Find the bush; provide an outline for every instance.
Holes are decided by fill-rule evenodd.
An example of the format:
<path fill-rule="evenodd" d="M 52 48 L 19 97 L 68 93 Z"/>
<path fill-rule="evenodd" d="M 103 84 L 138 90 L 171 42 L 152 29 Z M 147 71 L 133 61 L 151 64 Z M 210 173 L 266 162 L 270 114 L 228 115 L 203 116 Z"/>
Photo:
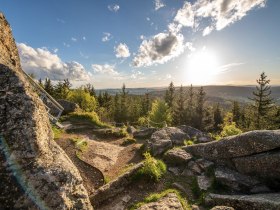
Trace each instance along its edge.
<path fill-rule="evenodd" d="M 89 112 L 94 111 L 96 107 L 96 101 L 93 95 L 92 97 L 89 93 L 82 89 L 76 89 L 71 91 L 70 90 L 68 97 L 66 98 L 70 101 L 75 103 L 79 105 L 82 110 Z"/>
<path fill-rule="evenodd" d="M 58 128 L 52 125 L 52 130 L 54 135 L 54 139 L 59 139 L 64 132 L 64 130 Z"/>
<path fill-rule="evenodd" d="M 224 126 L 222 131 L 221 132 L 221 137 L 225 137 L 235 135 L 241 134 L 243 132 L 238 128 L 237 128 L 235 123 L 231 123 L 233 124 L 227 125 Z"/>
<path fill-rule="evenodd" d="M 186 140 L 184 141 L 184 145 L 190 146 L 188 145 L 193 145 L 195 143 L 191 140 Z"/>
<path fill-rule="evenodd" d="M 110 127 L 110 126 L 100 121 L 99 117 L 98 116 L 95 112 L 72 112 L 74 113 L 70 113 L 69 115 L 65 117 L 66 119 L 68 118 L 72 120 L 83 120 L 92 124 L 95 126 L 100 127 Z"/>
<path fill-rule="evenodd" d="M 154 193 L 145 198 L 144 199 L 143 201 L 135 204 L 128 209 L 132 210 L 139 209 L 141 206 L 147 203 L 158 201 L 161 198 L 165 196 L 170 193 L 175 193 L 177 196 L 181 204 L 185 210 L 189 210 L 191 209 L 189 205 L 188 205 L 186 201 L 180 194 L 177 190 L 172 189 L 168 189 L 160 193 Z"/>
<path fill-rule="evenodd" d="M 149 178 L 153 180 L 154 181 L 159 181 L 159 180 L 166 172 L 166 166 L 164 162 L 160 160 L 158 160 L 152 157 L 150 153 L 147 152 L 143 154 L 145 158 L 143 167 L 140 169 L 136 175 L 137 177 L 141 177 L 144 176 Z"/>
<path fill-rule="evenodd" d="M 152 126 L 161 128 L 164 127 L 172 122 L 172 117 L 170 109 L 169 109 L 167 104 L 164 101 L 156 100 L 152 103 L 152 108 L 148 116 L 150 122 Z"/>

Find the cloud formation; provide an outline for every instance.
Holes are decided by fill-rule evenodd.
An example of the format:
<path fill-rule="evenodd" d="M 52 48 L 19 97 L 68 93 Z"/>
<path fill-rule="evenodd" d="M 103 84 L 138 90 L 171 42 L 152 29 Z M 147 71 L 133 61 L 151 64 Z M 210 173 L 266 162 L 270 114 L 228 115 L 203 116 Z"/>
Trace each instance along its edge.
<path fill-rule="evenodd" d="M 209 34 L 212 30 L 217 29 L 215 30 L 220 30 L 233 23 L 241 19 L 246 16 L 249 11 L 255 8 L 264 7 L 267 0 L 215 0 L 211 1 L 207 0 L 198 0 L 192 4 L 190 2 L 186 2 L 181 9 L 179 9 L 174 19 L 174 21 L 186 27 L 197 27 L 200 25 L 205 25 L 203 21 L 206 19 L 208 24 L 204 27 L 203 31 L 203 35 Z"/>
<path fill-rule="evenodd" d="M 124 43 L 120 43 L 117 47 L 114 48 L 116 55 L 117 58 L 126 58 L 130 56 L 130 54 L 128 46 Z"/>
<path fill-rule="evenodd" d="M 113 38 L 111 34 L 107 32 L 103 32 L 102 42 L 106 42 L 111 40 Z"/>
<path fill-rule="evenodd" d="M 112 3 L 112 5 L 108 5 L 108 9 L 112 12 L 117 12 L 120 8 L 120 6 L 116 4 L 113 5 Z"/>
<path fill-rule="evenodd" d="M 47 77 L 53 80 L 62 80 L 66 78 L 73 81 L 88 81 L 91 76 L 80 63 L 74 61 L 68 62 L 64 62 L 57 56 L 59 55 L 54 54 L 45 48 L 39 48 L 35 49 L 23 43 L 19 43 L 17 44 L 21 61 L 21 64 L 24 70 L 28 73 L 34 73 L 37 78 L 41 78 L 43 79 Z"/>
<path fill-rule="evenodd" d="M 183 52 L 185 47 L 184 44 L 184 39 L 182 34 L 177 34 L 169 32 L 165 33 L 160 33 L 156 35 L 149 40 L 143 40 L 139 48 L 138 53 L 136 56 L 133 60 L 133 66 L 139 67 L 144 66 L 150 66 L 154 64 L 162 64 L 179 55 Z"/>
<path fill-rule="evenodd" d="M 115 70 L 115 66 L 113 65 L 106 64 L 102 65 L 96 64 L 92 64 L 92 66 L 91 66 L 94 72 L 98 74 L 102 74 L 113 75 L 115 76 L 120 74 Z"/>
<path fill-rule="evenodd" d="M 165 6 L 165 4 L 161 1 L 163 0 L 154 0 L 155 8 L 155 10 L 159 10 L 161 8 Z"/>

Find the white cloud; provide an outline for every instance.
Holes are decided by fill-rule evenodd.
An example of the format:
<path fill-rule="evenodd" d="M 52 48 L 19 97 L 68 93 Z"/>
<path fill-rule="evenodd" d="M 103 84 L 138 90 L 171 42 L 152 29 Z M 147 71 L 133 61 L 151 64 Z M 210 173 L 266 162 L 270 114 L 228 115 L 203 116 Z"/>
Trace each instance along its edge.
<path fill-rule="evenodd" d="M 107 32 L 103 32 L 104 37 L 103 35 L 102 40 L 104 42 L 105 42 L 109 41 L 113 38 L 111 34 Z"/>
<path fill-rule="evenodd" d="M 244 65 L 246 63 L 229 63 L 231 64 L 227 64 L 219 67 L 219 71 L 222 72 L 228 71 L 233 68 L 241 65 Z"/>
<path fill-rule="evenodd" d="M 39 48 L 35 49 L 23 43 L 19 43 L 17 44 L 21 61 L 22 66 L 24 70 L 28 73 L 34 73 L 37 78 L 41 78 L 43 79 L 47 77 L 53 80 L 62 80 L 67 78 L 73 81 L 87 81 L 90 79 L 90 75 L 80 63 L 74 61 L 68 62 L 63 62 L 57 55 L 52 53 L 45 48 Z"/>
<path fill-rule="evenodd" d="M 52 51 L 55 53 L 56 53 L 60 50 L 57 48 L 56 48 Z"/>
<path fill-rule="evenodd" d="M 83 35 L 82 40 L 86 41 L 86 37 L 84 36 Z"/>
<path fill-rule="evenodd" d="M 165 4 L 161 1 L 163 0 L 154 0 L 155 8 L 155 10 L 159 10 L 161 8 L 165 6 Z"/>
<path fill-rule="evenodd" d="M 140 38 L 142 40 L 146 39 L 145 38 L 145 36 L 144 35 L 140 35 L 139 39 Z"/>
<path fill-rule="evenodd" d="M 74 42 L 78 41 L 77 40 L 77 39 L 73 37 L 70 39 Z"/>
<path fill-rule="evenodd" d="M 120 43 L 117 47 L 114 48 L 116 55 L 117 58 L 126 58 L 130 56 L 130 54 L 128 46 L 124 43 Z"/>
<path fill-rule="evenodd" d="M 192 6 L 190 2 L 185 2 L 185 3 L 181 9 L 179 9 L 174 19 L 174 21 L 179 23 L 180 24 L 184 26 L 191 27 L 195 26 L 194 25 L 194 16 L 195 18 L 194 12 Z"/>
<path fill-rule="evenodd" d="M 113 12 L 117 12 L 120 8 L 120 6 L 116 4 L 115 5 L 111 4 L 113 5 L 108 5 L 108 9 Z"/>
<path fill-rule="evenodd" d="M 63 44 L 64 46 L 69 48 L 70 46 L 71 45 L 64 42 Z"/>
<path fill-rule="evenodd" d="M 119 75 L 119 73 L 115 70 L 115 66 L 114 65 L 104 64 L 106 65 L 92 64 L 92 69 L 93 69 L 95 73 L 100 74 L 105 74 L 112 75 L 116 76 L 114 75 Z"/>
<path fill-rule="evenodd" d="M 150 18 L 148 17 L 145 18 L 147 19 L 145 20 L 150 21 Z"/>
<path fill-rule="evenodd" d="M 57 20 L 57 22 L 64 24 L 65 22 L 65 20 L 59 18 L 55 19 Z"/>
<path fill-rule="evenodd" d="M 144 77 L 143 76 L 144 74 L 140 71 L 133 71 L 130 77 L 133 79 L 143 79 Z"/>
<path fill-rule="evenodd" d="M 207 19 L 207 23 L 203 31 L 203 36 L 208 35 L 213 29 L 220 30 L 233 23 L 243 18 L 252 9 L 265 6 L 266 0 L 211 0 L 213 1 L 205 0 L 198 0 L 192 4 L 186 1 L 182 8 L 178 10 L 176 15 L 174 21 L 186 27 L 191 27 L 196 28 L 200 25 L 204 25 L 203 19 Z"/>
<path fill-rule="evenodd" d="M 182 34 L 176 34 L 169 32 L 167 33 L 160 33 L 156 35 L 151 39 L 142 41 L 142 42 L 139 48 L 138 53 L 136 56 L 133 60 L 133 66 L 139 67 L 144 66 L 150 66 L 154 64 L 162 64 L 179 55 L 183 52 L 185 47 L 183 43 L 184 39 Z"/>

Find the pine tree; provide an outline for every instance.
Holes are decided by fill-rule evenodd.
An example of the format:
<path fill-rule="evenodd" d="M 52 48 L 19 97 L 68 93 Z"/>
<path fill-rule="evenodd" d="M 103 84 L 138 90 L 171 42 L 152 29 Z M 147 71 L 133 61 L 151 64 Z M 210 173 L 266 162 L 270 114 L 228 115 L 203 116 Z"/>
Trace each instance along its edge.
<path fill-rule="evenodd" d="M 90 93 L 90 95 L 95 97 L 95 99 L 97 95 L 95 90 L 94 86 L 89 83 L 84 86 L 84 90 Z"/>
<path fill-rule="evenodd" d="M 51 80 L 48 78 L 45 79 L 44 87 L 45 91 L 52 96 L 54 95 L 54 86 L 52 84 Z"/>
<path fill-rule="evenodd" d="M 149 93 L 145 93 L 144 97 L 142 97 L 142 100 L 141 105 L 142 103 L 141 114 L 143 116 L 147 116 L 149 111 L 150 111 L 151 105 L 151 103 Z"/>
<path fill-rule="evenodd" d="M 256 80 L 258 84 L 258 86 L 256 86 L 256 90 L 254 91 L 253 92 L 254 97 L 249 99 L 253 101 L 253 103 L 252 107 L 254 111 L 255 117 L 254 122 L 255 120 L 255 125 L 256 129 L 263 129 L 267 127 L 267 122 L 269 119 L 267 118 L 269 113 L 269 109 L 271 109 L 273 101 L 271 97 L 271 92 L 270 87 L 269 85 L 270 81 L 267 77 L 264 72 L 263 72 L 258 80 Z"/>
<path fill-rule="evenodd" d="M 62 83 L 61 81 L 57 83 L 57 84 L 54 88 L 54 97 L 57 99 L 67 99 L 68 95 L 70 91 L 71 84 L 68 79 L 65 79 Z"/>
<path fill-rule="evenodd" d="M 126 87 L 125 84 L 123 84 L 121 93 L 120 98 L 121 96 L 120 111 L 120 121 L 124 123 L 125 122 L 127 121 L 128 113 L 128 102 L 127 104 L 128 91 L 126 91 Z"/>
<path fill-rule="evenodd" d="M 38 85 L 39 83 L 40 87 L 44 88 L 44 85 L 41 78 L 38 80 Z"/>
<path fill-rule="evenodd" d="M 185 97 L 183 87 L 181 84 L 178 95 L 177 100 L 175 100 L 174 112 L 173 117 L 173 123 L 176 125 L 180 125 L 184 124 L 185 118 Z"/>
<path fill-rule="evenodd" d="M 233 117 L 233 121 L 236 122 L 237 125 L 241 124 L 240 123 L 241 117 L 241 113 L 239 103 L 237 101 L 233 101 L 232 109 Z"/>
<path fill-rule="evenodd" d="M 171 121 L 172 123 L 172 118 L 169 107 L 168 106 L 164 101 L 156 100 L 152 103 L 152 108 L 148 116 L 149 120 L 151 125 L 155 127 L 163 127 L 166 125 L 170 125 Z"/>
<path fill-rule="evenodd" d="M 175 98 L 175 87 L 172 81 L 169 85 L 168 89 L 166 90 L 165 97 L 165 101 L 170 109 L 172 110 L 170 111 L 173 111 Z"/>
<path fill-rule="evenodd" d="M 120 97 L 118 93 L 117 92 L 114 98 L 114 111 L 113 109 L 114 113 L 114 121 L 119 122 L 121 122 L 121 115 L 120 117 L 121 113 L 121 108 L 120 101 Z"/>
<path fill-rule="evenodd" d="M 185 113 L 185 118 L 184 123 L 187 125 L 194 126 L 195 109 L 195 94 L 194 89 L 192 85 L 192 83 L 188 91 L 187 98 L 187 103 Z"/>
<path fill-rule="evenodd" d="M 197 97 L 196 112 L 195 127 L 198 129 L 202 130 L 203 128 L 203 119 L 205 112 L 204 106 L 206 93 L 205 92 L 202 86 L 198 91 L 197 93 Z"/>
<path fill-rule="evenodd" d="M 215 106 L 214 111 L 214 130 L 216 131 L 220 131 L 221 129 L 221 127 L 220 127 L 223 122 L 222 112 L 221 111 L 219 103 Z"/>

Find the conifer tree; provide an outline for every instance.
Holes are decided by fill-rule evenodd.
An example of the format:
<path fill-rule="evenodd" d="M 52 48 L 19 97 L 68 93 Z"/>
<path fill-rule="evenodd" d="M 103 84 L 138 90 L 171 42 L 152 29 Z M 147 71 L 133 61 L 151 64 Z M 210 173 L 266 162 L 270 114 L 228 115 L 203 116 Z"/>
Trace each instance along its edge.
<path fill-rule="evenodd" d="M 187 97 L 187 101 L 185 114 L 185 118 L 184 123 L 187 125 L 194 126 L 195 107 L 195 94 L 194 89 L 192 85 L 192 83 L 188 91 Z"/>
<path fill-rule="evenodd" d="M 44 87 L 45 91 L 52 96 L 54 95 L 54 87 L 50 79 L 48 78 L 45 79 Z"/>
<path fill-rule="evenodd" d="M 172 81 L 169 85 L 168 89 L 166 90 L 165 97 L 165 101 L 170 109 L 172 110 L 170 111 L 173 111 L 175 98 L 175 87 Z"/>
<path fill-rule="evenodd" d="M 237 101 L 233 101 L 232 110 L 233 117 L 233 121 L 236 122 L 237 125 L 241 124 L 240 123 L 241 117 L 241 113 L 239 103 Z"/>
<path fill-rule="evenodd" d="M 181 84 L 178 94 L 178 96 L 175 102 L 173 118 L 173 123 L 176 125 L 180 125 L 184 124 L 185 118 L 185 97 L 183 87 Z"/>
<path fill-rule="evenodd" d="M 168 106 L 164 101 L 159 100 L 155 100 L 152 104 L 152 108 L 150 112 L 149 113 L 148 117 L 151 125 L 155 127 L 163 127 L 166 125 L 170 125 L 172 118 L 169 107 Z"/>
<path fill-rule="evenodd" d="M 216 131 L 220 131 L 221 129 L 221 124 L 223 123 L 223 119 L 222 114 L 219 103 L 215 106 L 214 111 L 214 130 Z"/>
<path fill-rule="evenodd" d="M 270 81 L 267 77 L 263 71 L 259 79 L 256 80 L 258 84 L 255 91 L 253 91 L 253 98 L 249 98 L 253 103 L 252 107 L 254 111 L 254 117 L 255 125 L 256 129 L 263 129 L 267 127 L 267 122 L 269 119 L 267 118 L 270 110 L 273 104 L 273 100 L 271 97 L 271 92 L 270 87 L 269 85 Z"/>
<path fill-rule="evenodd" d="M 125 84 L 123 84 L 120 97 L 121 97 L 120 108 L 120 122 L 124 122 L 123 123 L 127 121 L 128 113 L 128 102 L 127 104 L 128 100 L 127 99 L 128 95 L 128 91 L 126 91 L 126 87 Z"/>
<path fill-rule="evenodd" d="M 198 91 L 197 94 L 196 112 L 195 122 L 196 128 L 201 130 L 202 128 L 203 130 L 203 119 L 205 112 L 204 106 L 206 93 L 205 92 L 202 86 Z"/>

